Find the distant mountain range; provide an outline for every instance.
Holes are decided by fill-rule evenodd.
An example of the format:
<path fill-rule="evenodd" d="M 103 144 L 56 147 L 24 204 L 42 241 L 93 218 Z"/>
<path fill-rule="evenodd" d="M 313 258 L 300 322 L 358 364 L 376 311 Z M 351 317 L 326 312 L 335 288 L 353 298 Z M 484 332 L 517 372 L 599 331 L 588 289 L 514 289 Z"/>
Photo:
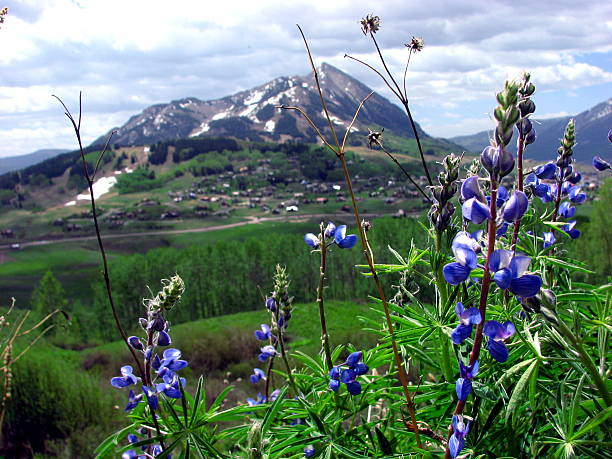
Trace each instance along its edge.
<path fill-rule="evenodd" d="M 29 154 L 0 158 L 0 175 L 4 174 L 8 172 L 16 171 L 66 152 L 70 150 L 60 149 L 41 149 Z"/>
<path fill-rule="evenodd" d="M 141 113 L 130 118 L 126 124 L 113 130 L 118 130 L 111 143 L 123 146 L 150 144 L 160 141 L 197 136 L 229 136 L 245 140 L 282 142 L 286 140 L 295 140 L 305 142 L 317 142 L 315 131 L 296 110 L 279 110 L 278 105 L 297 106 L 309 114 L 316 126 L 328 135 L 330 131 L 321 109 L 321 104 L 313 74 L 304 76 L 280 77 L 260 86 L 219 99 L 203 101 L 193 97 L 148 107 Z M 367 86 L 331 65 L 323 63 L 319 69 L 319 76 L 334 125 L 342 135 L 349 124 L 359 104 L 371 91 Z M 408 138 L 415 138 L 406 115 L 403 110 L 385 98 L 375 93 L 363 107 L 353 131 L 359 132 L 364 142 L 368 127 L 382 127 L 396 135 Z M 441 139 L 437 142 L 417 125 L 420 138 L 430 140 L 429 145 L 438 143 L 446 150 L 459 147 Z M 103 144 L 111 131 L 95 141 L 93 145 Z"/>
<path fill-rule="evenodd" d="M 537 141 L 529 146 L 526 154 L 530 158 L 543 161 L 555 158 L 557 149 L 567 124 L 571 117 L 575 119 L 577 144 L 574 149 L 574 158 L 580 162 L 590 162 L 594 155 L 601 155 L 608 158 L 611 150 L 607 135 L 608 131 L 612 128 L 612 97 L 606 101 L 598 104 L 590 109 L 573 116 L 538 120 L 537 117 L 533 120 L 537 135 Z M 454 137 L 449 140 L 462 146 L 469 151 L 479 152 L 490 143 L 488 138 L 492 135 L 492 131 L 484 131 L 471 135 Z M 515 142 L 511 142 L 511 151 L 516 151 Z M 515 129 L 515 140 L 517 134 Z"/>

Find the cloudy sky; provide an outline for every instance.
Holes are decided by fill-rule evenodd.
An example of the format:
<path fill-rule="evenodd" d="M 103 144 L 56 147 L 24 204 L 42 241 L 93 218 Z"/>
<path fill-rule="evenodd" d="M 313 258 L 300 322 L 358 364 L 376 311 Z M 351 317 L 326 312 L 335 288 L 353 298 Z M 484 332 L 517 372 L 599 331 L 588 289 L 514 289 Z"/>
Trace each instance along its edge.
<path fill-rule="evenodd" d="M 401 75 L 407 54 L 404 45 L 413 35 L 423 37 L 426 48 L 412 59 L 409 75 L 409 92 L 415 118 L 431 135 L 448 137 L 491 128 L 490 114 L 495 104 L 494 95 L 506 79 L 528 69 L 538 90 L 535 100 L 540 118 L 579 113 L 612 96 L 612 3 L 603 1 L 541 0 L 536 2 L 465 0 L 430 0 L 426 2 L 333 0 L 277 0 L 225 1 L 177 0 L 172 3 L 153 0 L 3 0 L 10 12 L 0 31 L 0 157 L 29 153 L 40 148 L 76 148 L 70 129 L 53 94 L 60 96 L 74 109 L 80 89 L 84 95 L 83 139 L 87 143 L 150 105 L 191 96 L 205 100 L 218 98 L 258 85 L 279 76 L 306 74 L 309 68 L 295 23 L 299 23 L 307 34 L 317 63 L 328 61 L 389 97 L 378 78 L 364 67 L 343 57 L 346 52 L 378 65 L 371 43 L 360 31 L 358 20 L 370 11 L 381 17 L 381 29 L 377 35 L 393 71 Z"/>

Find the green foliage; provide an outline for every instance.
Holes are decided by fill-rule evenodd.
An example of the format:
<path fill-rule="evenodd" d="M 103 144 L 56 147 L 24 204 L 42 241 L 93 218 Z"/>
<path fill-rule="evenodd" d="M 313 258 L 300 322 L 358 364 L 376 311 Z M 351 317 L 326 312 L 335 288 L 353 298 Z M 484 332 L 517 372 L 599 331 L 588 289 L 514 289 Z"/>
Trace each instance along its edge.
<path fill-rule="evenodd" d="M 123 194 L 139 192 L 155 189 L 163 185 L 164 180 L 156 177 L 155 171 L 139 167 L 129 174 L 122 174 L 118 176 L 116 185 L 115 186 L 119 193 Z"/>
<path fill-rule="evenodd" d="M 72 436 L 82 435 L 88 431 L 96 436 L 83 438 L 71 445 L 81 451 L 73 451 L 73 457 L 90 457 L 93 443 L 100 440 L 100 430 L 111 428 L 114 416 L 112 393 L 101 388 L 99 379 L 94 375 L 78 372 L 75 363 L 70 360 L 70 355 L 51 348 L 39 348 L 34 352 L 30 352 L 13 366 L 14 373 L 8 412 L 8 421 L 5 426 L 4 436 L 13 451 L 12 457 L 20 457 L 28 452 L 49 450 L 48 443 L 54 440 L 64 440 Z M 101 429 L 96 432 L 83 427 L 96 425 Z"/>
<path fill-rule="evenodd" d="M 41 317 L 52 312 L 56 309 L 65 309 L 67 304 L 65 292 L 61 284 L 53 274 L 51 271 L 47 271 L 40 281 L 33 293 L 31 303 L 32 309 Z"/>

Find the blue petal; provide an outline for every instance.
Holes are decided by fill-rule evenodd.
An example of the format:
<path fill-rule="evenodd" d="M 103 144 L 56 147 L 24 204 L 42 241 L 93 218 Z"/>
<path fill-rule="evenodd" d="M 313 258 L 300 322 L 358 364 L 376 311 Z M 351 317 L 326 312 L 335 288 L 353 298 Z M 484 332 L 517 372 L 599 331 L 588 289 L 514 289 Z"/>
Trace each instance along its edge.
<path fill-rule="evenodd" d="M 158 332 L 158 337 L 157 344 L 160 346 L 167 346 L 171 344 L 171 338 L 169 334 L 165 331 L 162 331 Z"/>
<path fill-rule="evenodd" d="M 549 180 L 554 178 L 557 170 L 556 164 L 552 162 L 540 166 L 536 168 L 535 172 L 536 176 L 540 179 L 545 179 Z"/>
<path fill-rule="evenodd" d="M 346 384 L 347 384 L 355 380 L 357 375 L 355 371 L 351 369 L 346 369 L 341 372 L 341 381 Z"/>
<path fill-rule="evenodd" d="M 472 329 L 472 325 L 459 324 L 453 331 L 451 334 L 451 339 L 454 344 L 458 345 L 462 343 L 471 335 Z"/>
<path fill-rule="evenodd" d="M 498 271 L 496 271 L 493 278 L 496 283 L 500 289 L 504 290 L 508 289 L 511 283 L 513 276 L 511 270 L 507 268 L 505 268 Z"/>
<path fill-rule="evenodd" d="M 334 366 L 329 372 L 330 379 L 339 380 L 341 371 L 339 366 Z"/>
<path fill-rule="evenodd" d="M 356 244 L 357 240 L 357 236 L 355 235 L 348 235 L 343 239 L 339 242 L 337 242 L 337 245 L 341 248 L 351 248 Z"/>
<path fill-rule="evenodd" d="M 111 380 L 111 385 L 117 388 L 123 388 L 128 386 L 132 384 L 123 377 L 113 377 Z"/>
<path fill-rule="evenodd" d="M 489 352 L 494 359 L 499 362 L 502 363 L 507 361 L 509 355 L 508 350 L 505 344 L 501 341 L 497 341 L 490 338 L 488 341 L 488 348 Z"/>
<path fill-rule="evenodd" d="M 336 229 L 336 227 L 334 223 L 330 221 L 327 225 L 324 231 L 324 237 L 329 238 L 333 237 L 335 233 Z"/>
<path fill-rule="evenodd" d="M 463 203 L 462 208 L 462 213 L 464 218 L 470 221 L 475 224 L 479 224 L 486 220 L 491 218 L 490 209 L 476 198 L 472 198 Z"/>
<path fill-rule="evenodd" d="M 527 210 L 529 205 L 529 201 L 525 193 L 519 190 L 514 192 L 505 205 L 503 211 L 503 219 L 507 221 L 513 222 L 521 219 Z"/>
<path fill-rule="evenodd" d="M 446 281 L 447 282 L 452 285 L 456 285 L 461 283 L 467 280 L 470 274 L 471 270 L 470 266 L 464 266 L 460 263 L 456 262 L 446 264 L 443 269 L 443 274 Z"/>
<path fill-rule="evenodd" d="M 307 233 L 304 237 L 304 240 L 306 244 L 313 248 L 314 248 L 318 247 L 319 243 L 319 239 L 318 238 L 315 234 L 311 233 Z"/>
<path fill-rule="evenodd" d="M 471 269 L 475 269 L 478 264 L 478 259 L 476 253 L 472 249 L 462 246 L 456 246 L 453 250 L 455 256 L 457 261 L 458 262 L 469 267 Z"/>
<path fill-rule="evenodd" d="M 556 239 L 553 232 L 549 232 L 544 232 L 543 235 L 544 242 L 543 244 L 544 248 L 550 247 L 554 244 Z"/>
<path fill-rule="evenodd" d="M 188 362 L 184 360 L 174 360 L 173 362 L 168 365 L 167 366 L 168 369 L 172 371 L 178 371 L 188 366 Z"/>
<path fill-rule="evenodd" d="M 452 435 L 450 439 L 448 444 L 449 448 L 450 456 L 453 459 L 455 459 L 459 454 L 463 448 L 465 443 L 465 440 L 454 435 Z"/>
<path fill-rule="evenodd" d="M 502 249 L 498 249 L 493 252 L 490 258 L 489 262 L 489 266 L 491 271 L 495 272 L 501 269 L 506 268 L 509 266 L 512 256 L 512 251 Z"/>
<path fill-rule="evenodd" d="M 479 186 L 478 182 L 479 176 L 471 176 L 463 181 L 461 188 L 461 196 L 463 200 L 467 200 L 475 197 L 480 198 L 482 197 L 482 193 Z"/>
<path fill-rule="evenodd" d="M 456 392 L 459 400 L 465 401 L 468 397 L 472 390 L 472 383 L 469 379 L 459 378 L 456 383 Z"/>
<path fill-rule="evenodd" d="M 462 302 L 458 302 L 456 305 L 455 310 L 456 315 L 460 318 L 465 310 L 464 306 Z"/>
<path fill-rule="evenodd" d="M 353 382 L 346 383 L 347 388 L 349 393 L 352 395 L 359 395 L 361 392 L 361 387 L 360 383 L 356 381 L 351 381 Z"/>
<path fill-rule="evenodd" d="M 366 374 L 369 370 L 369 368 L 365 363 L 361 362 L 354 367 L 355 372 L 358 376 Z"/>
<path fill-rule="evenodd" d="M 593 167 L 599 171 L 606 171 L 604 170 L 609 169 L 612 167 L 609 163 L 604 160 L 599 156 L 594 156 L 592 160 L 592 163 Z"/>
<path fill-rule="evenodd" d="M 536 275 L 524 275 L 515 279 L 510 282 L 509 291 L 518 296 L 524 298 L 529 298 L 535 296 L 539 292 L 542 285 L 542 281 L 540 277 Z"/>
<path fill-rule="evenodd" d="M 500 323 L 494 320 L 490 320 L 485 323 L 483 331 L 485 335 L 489 337 L 490 338 L 497 338 L 499 334 L 503 327 Z"/>
<path fill-rule="evenodd" d="M 356 351 L 358 352 L 354 352 L 349 355 L 346 361 L 346 365 L 348 365 L 350 369 L 351 368 L 352 368 L 360 361 L 362 357 L 362 352 L 360 351 Z"/>
<path fill-rule="evenodd" d="M 334 240 L 336 244 L 339 244 L 346 236 L 347 225 L 341 225 L 336 228 L 334 235 Z"/>
<path fill-rule="evenodd" d="M 335 392 L 336 391 L 337 391 L 340 385 L 340 381 L 335 379 L 331 379 L 329 383 L 329 388 Z"/>

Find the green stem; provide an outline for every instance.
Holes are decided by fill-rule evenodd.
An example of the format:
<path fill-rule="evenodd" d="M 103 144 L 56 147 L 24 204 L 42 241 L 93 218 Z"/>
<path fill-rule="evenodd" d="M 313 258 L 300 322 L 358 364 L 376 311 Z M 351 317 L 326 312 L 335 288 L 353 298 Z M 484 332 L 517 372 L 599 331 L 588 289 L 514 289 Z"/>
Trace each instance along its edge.
<path fill-rule="evenodd" d="M 326 252 L 327 248 L 325 242 L 324 225 L 322 222 L 320 225 L 320 248 L 321 258 L 320 267 L 319 284 L 317 290 L 317 301 L 319 312 L 321 327 L 321 338 L 327 369 L 329 372 L 333 365 L 329 341 L 329 336 L 327 330 L 323 294 L 325 284 L 326 262 Z"/>
<path fill-rule="evenodd" d="M 451 352 L 449 340 L 440 327 L 439 335 L 442 357 L 441 365 L 444 376 L 447 382 L 452 381 L 454 375 L 451 364 Z M 443 310 L 448 300 L 448 295 L 447 284 L 443 276 L 441 263 L 439 263 L 435 270 L 436 282 L 438 289 L 438 317 L 441 323 L 446 313 L 447 312 Z M 436 250 L 439 255 L 442 251 L 442 234 L 440 231 L 436 231 Z"/>
<path fill-rule="evenodd" d="M 281 350 L 281 356 L 284 362 L 287 369 L 287 372 L 290 384 L 295 394 L 295 395 L 299 395 L 295 381 L 292 372 L 286 353 L 284 342 L 283 334 L 279 327 L 279 343 Z"/>

